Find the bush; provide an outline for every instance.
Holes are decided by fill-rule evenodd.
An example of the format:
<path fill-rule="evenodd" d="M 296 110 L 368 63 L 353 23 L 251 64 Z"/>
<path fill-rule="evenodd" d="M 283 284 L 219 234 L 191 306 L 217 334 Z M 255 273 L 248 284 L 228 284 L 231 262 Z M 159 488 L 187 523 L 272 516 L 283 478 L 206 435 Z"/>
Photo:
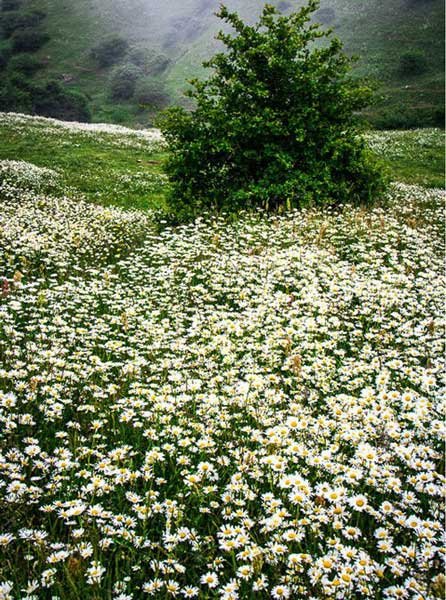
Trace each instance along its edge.
<path fill-rule="evenodd" d="M 12 34 L 18 27 L 18 22 L 20 17 L 20 13 L 16 11 L 8 11 L 10 12 L 5 12 L 1 15 L 0 20 L 0 25 L 2 34 L 2 38 L 5 39 L 9 38 Z"/>
<path fill-rule="evenodd" d="M 102 123 L 102 122 L 116 124 L 126 124 L 132 121 L 133 114 L 127 107 L 121 106 L 116 106 L 102 105 L 99 111 L 95 115 L 95 120 Z"/>
<path fill-rule="evenodd" d="M 351 61 L 342 51 L 341 42 L 335 38 L 322 47 L 314 44 L 315 39 L 328 37 L 318 26 L 309 25 L 311 14 L 317 9 L 317 1 L 311 1 L 308 6 L 289 16 L 279 16 L 276 9 L 269 5 L 265 7 L 259 22 L 253 26 L 245 25 L 236 13 L 230 13 L 223 5 L 217 15 L 236 29 L 235 37 L 221 31 L 217 38 L 227 46 L 227 52 L 218 54 L 204 66 L 214 68 L 208 80 L 191 82 L 192 88 L 188 94 L 195 102 L 196 108 L 190 113 L 180 107 L 167 110 L 159 121 L 170 150 L 167 167 L 172 183 L 171 206 L 180 211 L 182 216 L 193 216 L 205 209 L 232 211 L 250 207 L 269 209 L 338 203 L 349 200 L 357 203 L 368 202 L 383 188 L 383 177 L 369 154 L 363 139 L 359 136 L 355 112 L 367 105 L 371 93 L 368 88 L 350 77 Z"/>
<path fill-rule="evenodd" d="M 30 92 L 26 89 L 21 89 L 11 78 L 5 78 L 0 81 L 0 111 L 11 112 L 30 112 L 32 108 L 32 102 Z"/>
<path fill-rule="evenodd" d="M 402 104 L 393 104 L 381 112 L 370 119 L 373 126 L 378 129 L 408 129 L 437 126 L 438 127 L 444 127 L 444 106 L 427 106 L 424 108 L 415 108 Z"/>
<path fill-rule="evenodd" d="M 35 87 L 32 94 L 33 108 L 33 112 L 39 115 L 63 120 L 74 121 L 91 121 L 91 115 L 85 95 L 77 91 L 71 90 L 66 90 L 59 82 L 51 80 L 44 84 Z"/>
<path fill-rule="evenodd" d="M 141 109 L 151 109 L 158 110 L 165 107 L 169 104 L 169 97 L 165 90 L 163 85 L 160 83 L 151 79 L 146 79 L 139 81 L 136 87 L 135 97 Z"/>
<path fill-rule="evenodd" d="M 126 54 L 128 50 L 128 44 L 126 40 L 118 36 L 112 37 L 104 40 L 94 48 L 92 49 L 91 53 L 92 57 L 96 60 L 99 66 L 103 68 L 114 65 L 122 59 Z"/>
<path fill-rule="evenodd" d="M 4 70 L 7 66 L 11 57 L 11 52 L 9 48 L 4 48 L 0 49 L 0 70 Z"/>
<path fill-rule="evenodd" d="M 0 17 L 0 24 L 5 38 L 10 37 L 16 30 L 25 29 L 32 29 L 39 25 L 45 17 L 46 13 L 39 10 L 35 10 L 27 13 L 23 13 L 16 11 L 11 11 L 3 13 Z"/>
<path fill-rule="evenodd" d="M 140 48 L 133 48 L 128 54 L 128 60 L 133 64 L 141 68 L 145 68 L 148 63 L 148 53 L 146 49 Z"/>
<path fill-rule="evenodd" d="M 9 69 L 12 71 L 17 71 L 29 76 L 33 75 L 36 72 L 42 67 L 42 63 L 37 59 L 33 56 L 25 53 L 26 54 L 18 54 L 12 57 L 9 63 Z"/>
<path fill-rule="evenodd" d="M 12 47 L 15 52 L 33 52 L 39 49 L 49 40 L 49 36 L 45 33 L 34 29 L 24 29 L 22 30 L 16 30 L 12 37 Z"/>
<path fill-rule="evenodd" d="M 148 61 L 147 68 L 148 73 L 152 75 L 159 75 L 165 71 L 168 67 L 172 61 L 166 56 L 161 54 L 153 57 Z"/>
<path fill-rule="evenodd" d="M 117 68 L 112 75 L 110 89 L 111 97 L 116 100 L 129 100 L 134 94 L 136 86 L 136 82 L 142 73 L 140 69 L 134 65 L 125 65 L 125 66 Z"/>
<path fill-rule="evenodd" d="M 2 12 L 15 11 L 20 9 L 24 1 L 20 0 L 4 0 L 1 4 L 1 8 Z"/>
<path fill-rule="evenodd" d="M 424 73 L 427 69 L 427 61 L 425 56 L 423 52 L 419 51 L 409 51 L 401 55 L 399 69 L 401 74 L 411 76 Z"/>
<path fill-rule="evenodd" d="M 438 127 L 444 128 L 445 126 L 445 109 L 444 105 L 439 105 L 434 109 L 433 116 L 433 124 Z"/>

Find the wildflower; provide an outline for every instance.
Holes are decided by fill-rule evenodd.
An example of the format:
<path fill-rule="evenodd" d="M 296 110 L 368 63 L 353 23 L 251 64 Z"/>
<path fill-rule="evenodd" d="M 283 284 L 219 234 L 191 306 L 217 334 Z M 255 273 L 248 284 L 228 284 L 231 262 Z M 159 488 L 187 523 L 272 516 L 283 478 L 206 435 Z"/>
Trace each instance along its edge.
<path fill-rule="evenodd" d="M 358 495 L 351 498 L 350 498 L 349 502 L 350 504 L 354 509 L 355 510 L 359 512 L 363 512 L 367 507 L 368 503 L 368 501 L 366 497 L 362 495 Z"/>
<path fill-rule="evenodd" d="M 87 583 L 92 584 L 96 584 L 101 581 L 102 577 L 106 570 L 99 562 L 93 561 L 90 567 L 86 570 L 87 576 Z"/>
<path fill-rule="evenodd" d="M 219 582 L 217 574 L 214 572 L 207 572 L 207 573 L 201 576 L 200 581 L 201 584 L 206 585 L 212 589 L 213 588 L 217 587 L 217 586 Z"/>
<path fill-rule="evenodd" d="M 291 597 L 290 596 L 290 589 L 286 586 L 282 585 L 278 585 L 273 588 L 271 594 L 274 599 L 287 598 Z"/>

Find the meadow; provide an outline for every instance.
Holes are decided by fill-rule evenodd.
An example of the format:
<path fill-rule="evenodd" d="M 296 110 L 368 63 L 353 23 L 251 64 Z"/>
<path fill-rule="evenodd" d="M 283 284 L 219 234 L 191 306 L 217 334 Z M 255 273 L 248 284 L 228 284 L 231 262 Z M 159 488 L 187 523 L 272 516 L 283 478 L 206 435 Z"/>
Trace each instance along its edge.
<path fill-rule="evenodd" d="M 260 599 L 431 599 L 445 596 L 443 531 L 444 515 L 444 283 L 442 161 L 444 134 L 438 130 L 370 133 L 368 139 L 395 179 L 387 194 L 373 207 L 294 211 L 284 214 L 244 213 L 236 220 L 209 214 L 188 225 L 172 227 L 160 217 L 168 182 L 162 172 L 163 144 L 156 130 L 137 131 L 111 126 L 73 124 L 2 113 L 0 125 L 0 599 L 137 600 L 147 598 Z"/>

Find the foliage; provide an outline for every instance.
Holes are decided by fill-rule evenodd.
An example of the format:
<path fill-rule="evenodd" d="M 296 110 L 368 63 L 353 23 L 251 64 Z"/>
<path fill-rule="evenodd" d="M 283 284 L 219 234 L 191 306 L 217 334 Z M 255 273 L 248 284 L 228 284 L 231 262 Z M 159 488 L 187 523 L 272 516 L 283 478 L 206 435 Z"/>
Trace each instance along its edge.
<path fill-rule="evenodd" d="M 3 0 L 0 6 L 2 12 L 6 12 L 13 11 L 17 10 L 22 7 L 23 3 L 23 0 Z"/>
<path fill-rule="evenodd" d="M 138 103 L 141 108 L 157 109 L 164 108 L 169 104 L 169 97 L 162 83 L 150 77 L 148 78 L 141 79 L 136 86 L 135 97 Z"/>
<path fill-rule="evenodd" d="M 37 114 L 44 116 L 66 120 L 83 121 L 91 121 L 91 115 L 85 95 L 80 92 L 72 90 L 66 90 L 58 81 L 50 80 L 42 85 L 36 86 L 33 90 L 33 111 Z"/>
<path fill-rule="evenodd" d="M 121 60 L 126 54 L 128 50 L 128 42 L 119 36 L 113 36 L 102 41 L 92 49 L 91 54 L 101 68 L 112 66 Z"/>
<path fill-rule="evenodd" d="M 425 54 L 420 51 L 414 50 L 412 51 L 408 51 L 401 55 L 400 60 L 400 71 L 403 75 L 407 75 L 411 76 L 423 73 L 427 70 L 427 62 Z"/>
<path fill-rule="evenodd" d="M 137 80 L 143 74 L 140 68 L 132 64 L 128 64 L 116 68 L 112 74 L 110 88 L 111 98 L 118 100 L 130 99 L 134 94 Z"/>
<path fill-rule="evenodd" d="M 12 57 L 9 62 L 9 69 L 12 71 L 17 71 L 25 74 L 29 76 L 33 75 L 36 72 L 42 67 L 42 63 L 39 59 L 32 55 L 27 53 L 22 54 L 17 54 Z"/>
<path fill-rule="evenodd" d="M 9 48 L 1 48 L 0 51 L 0 70 L 3 70 L 7 65 L 11 57 L 11 52 Z"/>
<path fill-rule="evenodd" d="M 148 53 L 144 48 L 140 48 L 136 47 L 137 48 L 131 48 L 128 53 L 127 56 L 129 62 L 143 69 L 146 68 L 148 61 Z"/>
<path fill-rule="evenodd" d="M 191 114 L 180 108 L 169 109 L 159 123 L 171 149 L 167 169 L 173 184 L 172 204 L 186 213 L 199 214 L 203 209 L 234 210 L 258 206 L 266 209 L 287 208 L 346 201 L 369 202 L 382 188 L 383 179 L 358 133 L 354 112 L 366 105 L 370 98 L 370 90 L 350 77 L 351 61 L 342 51 L 342 44 L 336 37 L 317 47 L 312 43 L 330 36 L 317 25 L 309 25 L 310 17 L 319 5 L 313 0 L 308 5 L 290 16 L 278 16 L 276 8 L 266 5 L 259 22 L 254 26 L 248 26 L 235 14 L 222 7 L 217 15 L 236 30 L 235 37 L 221 31 L 217 38 L 227 46 L 227 53 L 219 53 L 204 65 L 214 70 L 206 81 L 193 80 L 188 96 L 195 101 L 196 108 Z"/>
<path fill-rule="evenodd" d="M 83 93 L 75 90 L 67 90 L 59 81 L 51 80 L 36 84 L 30 78 L 28 69 L 36 69 L 39 65 L 34 60 L 28 61 L 20 55 L 20 60 L 0 81 L 0 111 L 28 112 L 44 116 L 68 120 L 91 121 L 91 115 L 87 99 Z"/>
<path fill-rule="evenodd" d="M 42 31 L 35 29 L 30 28 L 26 29 L 19 29 L 14 32 L 12 36 L 12 47 L 14 52 L 34 52 L 41 48 L 49 39 L 49 35 Z"/>
<path fill-rule="evenodd" d="M 30 54 L 37 51 L 51 38 L 41 25 L 46 16 L 46 12 L 39 10 L 29 10 L 29 6 L 24 7 L 20 4 L 8 4 L 9 10 L 2 12 L 0 18 L 4 35 L 12 37 L 10 43 L 3 51 L 3 63 L 6 68 L 1 77 L 0 110 L 10 111 L 31 112 L 46 116 L 55 117 L 67 120 L 91 120 L 91 115 L 86 96 L 78 91 L 65 89 L 57 80 L 47 80 L 36 84 L 32 77 L 43 65 L 42 60 Z M 15 54 L 10 57 L 11 52 Z"/>
<path fill-rule="evenodd" d="M 149 59 L 147 67 L 147 71 L 152 75 L 158 75 L 164 72 L 168 68 L 172 61 L 166 56 L 162 54 L 159 54 L 154 56 Z"/>
<path fill-rule="evenodd" d="M 0 111 L 31 112 L 32 110 L 32 100 L 29 91 L 19 85 L 15 78 L 5 77 L 0 80 Z"/>
<path fill-rule="evenodd" d="M 0 24 L 4 37 L 8 37 L 13 34 L 15 30 L 31 29 L 35 28 L 42 22 L 46 15 L 44 11 L 37 10 L 27 12 L 23 13 L 19 11 L 9 11 L 2 14 L 0 18 Z"/>
<path fill-rule="evenodd" d="M 444 105 L 413 108 L 402 103 L 391 105 L 373 118 L 373 127 L 379 129 L 411 129 L 429 126 L 444 127 L 444 120 L 445 114 L 444 109 Z"/>

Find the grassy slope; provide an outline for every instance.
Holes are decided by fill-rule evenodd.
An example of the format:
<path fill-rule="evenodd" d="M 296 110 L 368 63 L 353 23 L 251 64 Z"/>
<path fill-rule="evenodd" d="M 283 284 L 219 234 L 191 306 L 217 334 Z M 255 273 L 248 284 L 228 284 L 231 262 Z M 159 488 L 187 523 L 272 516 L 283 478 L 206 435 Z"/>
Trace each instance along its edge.
<path fill-rule="evenodd" d="M 376 132 L 369 135 L 369 140 L 372 147 L 383 160 L 392 178 L 397 181 L 429 187 L 444 188 L 445 182 L 445 137 L 443 132 L 438 129 L 419 129 L 408 131 L 400 131 Z"/>
<path fill-rule="evenodd" d="M 151 149 L 138 144 L 128 143 L 125 136 L 120 139 L 104 133 L 90 135 L 42 126 L 41 122 L 29 118 L 24 126 L 17 127 L 11 121 L 0 114 L 0 160 L 22 160 L 39 166 L 53 168 L 62 174 L 61 187 L 65 193 L 74 192 L 83 194 L 91 201 L 127 207 L 144 208 L 155 208 L 163 206 L 163 200 L 166 190 L 166 183 L 162 176 L 162 165 L 163 155 L 159 148 Z M 409 183 L 416 183 L 430 187 L 444 187 L 444 134 L 438 130 L 417 130 L 412 132 L 383 132 L 370 134 L 370 143 L 384 160 L 393 179 Z"/>
<path fill-rule="evenodd" d="M 56 170 L 62 175 L 61 188 L 64 193 L 80 193 L 90 201 L 116 205 L 128 208 L 156 208 L 163 205 L 165 181 L 161 173 L 163 156 L 159 150 L 132 143 L 126 144 L 117 142 L 116 137 L 104 134 L 90 135 L 44 127 L 30 118 L 25 127 L 18 127 L 7 119 L 0 118 L 0 160 L 20 160 Z"/>
<path fill-rule="evenodd" d="M 107 69 L 103 70 L 97 68 L 90 56 L 90 51 L 95 44 L 109 33 L 107 25 L 98 16 L 93 9 L 92 3 L 87 0 L 72 2 L 68 0 L 58 0 L 54 3 L 50 0 L 34 0 L 34 5 L 48 12 L 45 25 L 51 38 L 49 42 L 37 55 L 46 63 L 46 68 L 38 73 L 37 78 L 69 76 L 73 79 L 67 84 L 70 88 L 82 90 L 90 100 L 94 120 L 111 122 L 121 120 L 113 114 L 113 106 L 109 103 L 106 92 L 110 74 Z M 133 121 L 132 116 L 126 114 L 124 120 Z"/>
<path fill-rule="evenodd" d="M 398 105 L 407 106 L 415 110 L 432 108 L 442 105 L 444 96 L 444 9 L 442 1 L 428 0 L 419 3 L 414 0 L 390 0 L 384 3 L 379 0 L 322 0 L 321 8 L 331 8 L 335 10 L 335 20 L 330 24 L 345 43 L 347 51 L 360 57 L 356 72 L 362 76 L 368 76 L 376 81 L 384 98 L 380 106 L 370 113 L 371 117 L 386 108 L 395 109 Z M 181 86 L 185 73 L 189 76 L 197 69 L 196 64 L 216 49 L 211 36 L 207 30 L 175 63 L 169 75 L 169 85 L 172 93 Z M 411 77 L 403 77 L 399 70 L 400 54 L 417 49 L 423 51 L 426 55 L 429 65 L 428 70 L 424 74 Z M 232 4 L 245 15 L 252 14 L 258 6 L 259 2 L 232 0 Z M 219 23 L 211 23 L 210 28 L 213 33 L 218 29 Z"/>
<path fill-rule="evenodd" d="M 74 3 L 67 0 L 34 0 L 37 5 L 48 7 L 47 27 L 53 38 L 40 54 L 48 60 L 47 73 L 54 75 L 65 73 L 75 78 L 71 85 L 84 91 L 91 96 L 95 120 L 111 120 L 144 121 L 148 116 L 139 114 L 134 103 L 124 103 L 118 108 L 108 101 L 105 93 L 109 72 L 97 70 L 88 55 L 90 49 L 108 32 L 122 32 L 136 45 L 147 49 L 149 53 L 163 52 L 172 58 L 172 65 L 166 74 L 166 85 L 174 100 L 178 101 L 185 86 L 185 80 L 200 73 L 200 62 L 216 50 L 213 35 L 221 24 L 211 15 L 218 3 L 204 0 L 167 0 L 161 4 L 152 0 L 127 0 L 125 4 L 116 0 L 78 0 Z M 361 75 L 368 75 L 380 82 L 380 89 L 387 98 L 369 114 L 373 117 L 386 111 L 405 110 L 430 112 L 443 103 L 444 63 L 444 8 L 442 0 L 389 0 L 384 3 L 379 0 L 322 0 L 321 7 L 335 9 L 335 20 L 331 24 L 345 42 L 348 51 L 363 56 L 356 71 Z M 425 74 L 404 78 L 398 70 L 399 58 L 404 51 L 421 49 L 428 57 L 429 67 Z M 241 13 L 244 18 L 253 17 L 261 5 L 257 0 L 228 0 L 227 4 Z M 166 45 L 169 37 L 175 34 L 179 37 L 176 43 Z M 289 0 L 288 4 L 294 7 L 302 4 L 301 0 Z"/>

